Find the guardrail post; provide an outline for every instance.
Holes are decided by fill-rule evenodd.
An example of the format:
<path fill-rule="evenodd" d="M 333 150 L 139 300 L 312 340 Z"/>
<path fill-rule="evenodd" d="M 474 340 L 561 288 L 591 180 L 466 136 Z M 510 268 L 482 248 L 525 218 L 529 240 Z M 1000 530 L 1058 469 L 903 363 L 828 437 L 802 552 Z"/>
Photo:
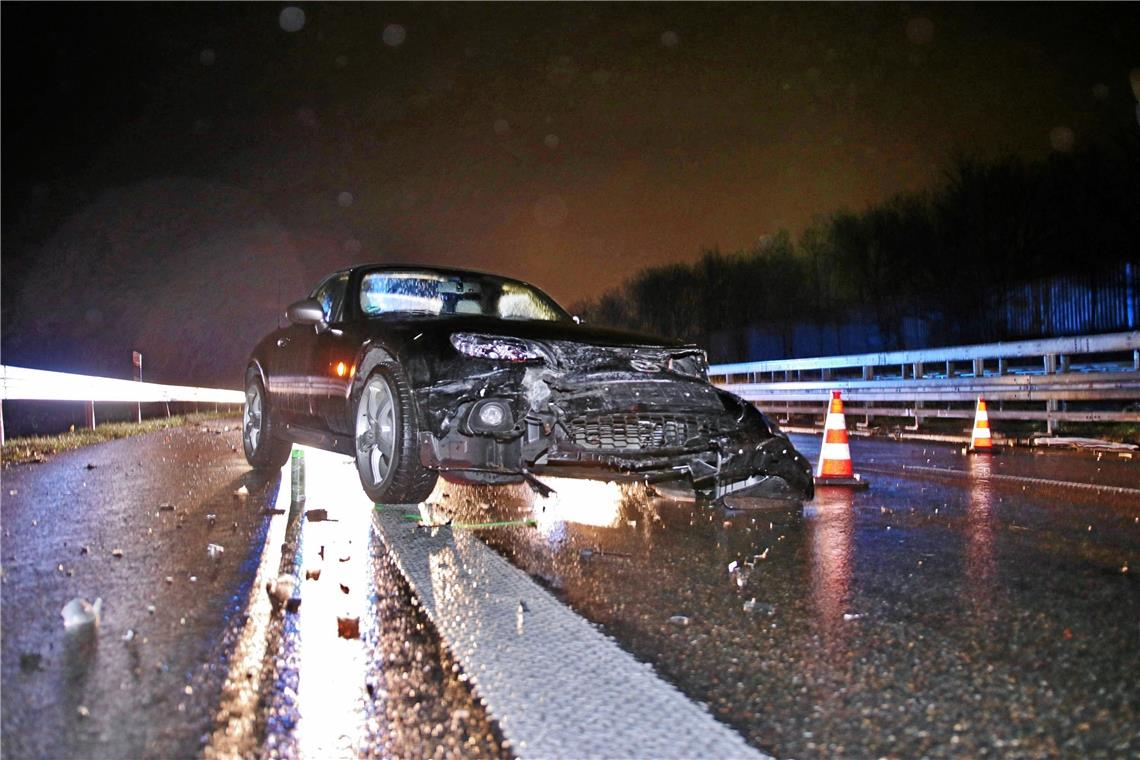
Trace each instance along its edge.
<path fill-rule="evenodd" d="M 1066 354 L 1061 354 L 1059 357 L 1059 370 L 1061 373 L 1065 373 L 1069 372 L 1070 366 L 1070 356 Z"/>
<path fill-rule="evenodd" d="M 949 359 L 945 363 L 945 374 L 947 379 L 954 377 L 954 373 L 953 364 Z"/>
<path fill-rule="evenodd" d="M 874 367 L 870 365 L 866 365 L 862 367 L 862 376 L 863 380 L 868 381 L 874 379 Z"/>
<path fill-rule="evenodd" d="M 1003 357 L 998 357 L 998 375 L 1003 376 L 1007 374 L 1007 359 Z"/>
<path fill-rule="evenodd" d="M 1056 374 L 1057 357 L 1053 354 L 1046 354 L 1043 358 L 1043 367 L 1045 374 Z"/>
<path fill-rule="evenodd" d="M 830 368 L 821 368 L 821 380 L 826 381 L 831 380 L 832 376 L 832 372 Z"/>
<path fill-rule="evenodd" d="M 1046 402 L 1046 424 L 1047 428 L 1046 433 L 1050 436 L 1054 434 L 1054 414 L 1057 410 L 1057 403 L 1055 399 L 1048 399 Z"/>
<path fill-rule="evenodd" d="M 94 401 L 87 401 L 85 409 L 85 423 L 88 428 L 95 431 L 96 423 L 95 418 Z"/>
<path fill-rule="evenodd" d="M 984 376 L 984 359 L 980 358 L 975 358 L 973 361 L 973 374 L 976 379 Z"/>
<path fill-rule="evenodd" d="M 916 379 L 922 379 L 924 376 L 924 367 L 922 362 L 915 362 L 912 367 L 913 371 L 913 377 Z"/>
<path fill-rule="evenodd" d="M 1133 371 L 1140 371 L 1140 349 L 1138 349 L 1133 351 Z"/>

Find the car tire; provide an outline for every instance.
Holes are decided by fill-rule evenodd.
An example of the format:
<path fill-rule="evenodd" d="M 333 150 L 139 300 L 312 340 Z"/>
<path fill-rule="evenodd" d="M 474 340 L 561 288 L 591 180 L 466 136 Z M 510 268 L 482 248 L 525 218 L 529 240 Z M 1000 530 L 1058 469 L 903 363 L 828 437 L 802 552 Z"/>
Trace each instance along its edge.
<path fill-rule="evenodd" d="M 292 446 L 291 442 L 277 437 L 274 423 L 270 411 L 270 401 L 260 377 L 252 371 L 247 375 L 245 393 L 246 400 L 243 409 L 242 439 L 245 456 L 250 465 L 257 469 L 280 469 L 289 459 Z"/>
<path fill-rule="evenodd" d="M 439 474 L 422 466 L 418 453 L 419 426 L 411 390 L 398 364 L 385 362 L 376 366 L 366 379 L 358 396 L 354 414 L 355 460 L 363 490 L 374 503 L 418 503 L 429 497 L 436 484 Z"/>

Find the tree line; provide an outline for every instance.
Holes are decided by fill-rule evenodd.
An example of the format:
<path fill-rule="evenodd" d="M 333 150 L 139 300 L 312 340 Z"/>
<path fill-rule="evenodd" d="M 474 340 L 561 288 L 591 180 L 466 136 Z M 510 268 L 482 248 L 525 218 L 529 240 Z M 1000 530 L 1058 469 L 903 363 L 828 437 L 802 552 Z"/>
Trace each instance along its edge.
<path fill-rule="evenodd" d="M 590 322 L 680 337 L 708 345 L 710 336 L 717 332 L 758 326 L 780 335 L 790 356 L 792 332 L 800 324 L 823 325 L 842 321 L 857 313 L 872 320 L 891 348 L 906 348 L 902 327 L 907 316 L 925 319 L 932 340 L 938 344 L 1019 337 L 997 334 L 985 314 L 1017 283 L 1057 276 L 1080 276 L 1095 288 L 1102 273 L 1119 270 L 1122 263 L 1140 261 L 1140 138 L 1134 130 L 1112 147 L 1094 147 L 1033 162 L 1010 156 L 994 159 L 959 154 L 948 163 L 937 186 L 923 192 L 902 194 L 858 212 L 843 210 L 814 218 L 797 238 L 784 229 L 748 249 L 736 251 L 703 250 L 695 261 L 644 269 L 618 287 L 574 308 Z"/>

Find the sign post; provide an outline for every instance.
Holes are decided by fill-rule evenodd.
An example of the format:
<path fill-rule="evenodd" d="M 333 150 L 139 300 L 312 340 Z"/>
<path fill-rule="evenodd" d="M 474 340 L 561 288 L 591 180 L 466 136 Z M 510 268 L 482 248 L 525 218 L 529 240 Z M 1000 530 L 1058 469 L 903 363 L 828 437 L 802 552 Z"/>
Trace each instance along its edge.
<path fill-rule="evenodd" d="M 142 354 L 137 351 L 132 351 L 133 379 L 138 382 L 142 382 Z M 141 424 L 141 402 L 136 402 L 136 421 Z"/>

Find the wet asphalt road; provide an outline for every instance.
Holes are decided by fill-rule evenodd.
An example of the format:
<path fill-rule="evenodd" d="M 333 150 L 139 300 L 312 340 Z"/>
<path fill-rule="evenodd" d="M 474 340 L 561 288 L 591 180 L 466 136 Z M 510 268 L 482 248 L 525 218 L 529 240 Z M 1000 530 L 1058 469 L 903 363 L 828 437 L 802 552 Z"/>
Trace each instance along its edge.
<path fill-rule="evenodd" d="M 320 524 L 307 521 L 300 506 L 289 504 L 287 479 L 254 475 L 243 458 L 235 420 L 150 434 L 60 454 L 43 464 L 11 466 L 2 471 L 0 562 L 1 751 L 4 758 L 122 758 L 350 756 L 503 756 L 500 738 L 463 681 L 384 553 L 367 535 L 323 537 Z M 283 572 L 299 573 L 326 567 L 321 580 L 298 578 L 296 596 L 304 602 L 298 612 L 273 611 L 263 584 Z M 352 581 L 353 613 L 361 619 L 359 639 L 341 639 L 338 633 L 343 557 L 354 557 L 361 582 Z M 72 597 L 103 598 L 99 628 L 67 633 L 59 611 Z M 301 706 L 312 714 L 339 709 L 332 736 L 322 735 L 320 719 L 303 720 Z M 211 542 L 225 549 L 216 560 L 206 554 Z M 367 527 L 370 511 L 352 505 Z M 317 554 L 328 537 L 327 561 Z M 234 496 L 243 485 L 249 496 Z"/>
<path fill-rule="evenodd" d="M 556 592 L 558 596 L 760 748 L 778 757 L 1140 757 L 1140 500 L 988 478 L 991 473 L 1140 487 L 1140 462 L 1090 454 L 1008 454 L 991 457 L 964 457 L 956 447 L 855 440 L 851 448 L 874 485 L 866 492 L 827 488 L 802 509 L 737 512 L 657 500 L 635 487 L 612 499 L 581 492 L 595 507 L 586 514 L 553 500 L 544 502 L 519 489 L 489 497 L 485 490 L 452 486 L 436 497 L 461 520 L 536 518 L 538 528 L 511 527 L 480 530 L 485 540 Z M 955 468 L 955 477 L 891 477 L 902 465 Z M 795 436 L 796 447 L 814 460 L 819 439 Z"/>
<path fill-rule="evenodd" d="M 866 493 L 827 489 L 803 508 L 739 512 L 654 499 L 642 489 L 566 482 L 557 496 L 539 500 L 525 489 L 473 489 L 442 483 L 431 500 L 466 523 L 533 518 L 536 524 L 476 529 L 479 535 L 757 747 L 779 757 L 1140 757 L 1140 583 L 1140 504 L 1133 498 L 994 479 L 993 474 L 1140 487 L 1140 462 L 1085 454 L 1009 454 L 990 458 L 964 457 L 954 447 L 853 440 L 856 465 L 874 484 Z M 369 528 L 369 513 L 348 463 L 309 468 L 307 503 L 291 506 L 278 477 L 257 479 L 243 462 L 236 433 L 221 423 L 104 444 L 2 472 L 3 757 L 374 756 L 502 757 L 509 754 Z M 103 623 L 95 637 L 65 635 L 58 610 L 72 596 L 104 597 Z M 282 573 L 294 578 L 300 606 L 295 613 L 272 612 L 262 584 Z M 336 637 L 336 617 L 359 619 L 360 639 Z M 897 474 L 903 466 L 954 469 L 955 475 Z M 795 437 L 796 446 L 813 459 L 819 439 Z M 226 547 L 220 560 L 206 558 L 208 542 Z M 326 509 L 329 521 L 306 519 L 311 509 Z M 232 494 L 242 484 L 251 492 L 244 501 Z"/>

